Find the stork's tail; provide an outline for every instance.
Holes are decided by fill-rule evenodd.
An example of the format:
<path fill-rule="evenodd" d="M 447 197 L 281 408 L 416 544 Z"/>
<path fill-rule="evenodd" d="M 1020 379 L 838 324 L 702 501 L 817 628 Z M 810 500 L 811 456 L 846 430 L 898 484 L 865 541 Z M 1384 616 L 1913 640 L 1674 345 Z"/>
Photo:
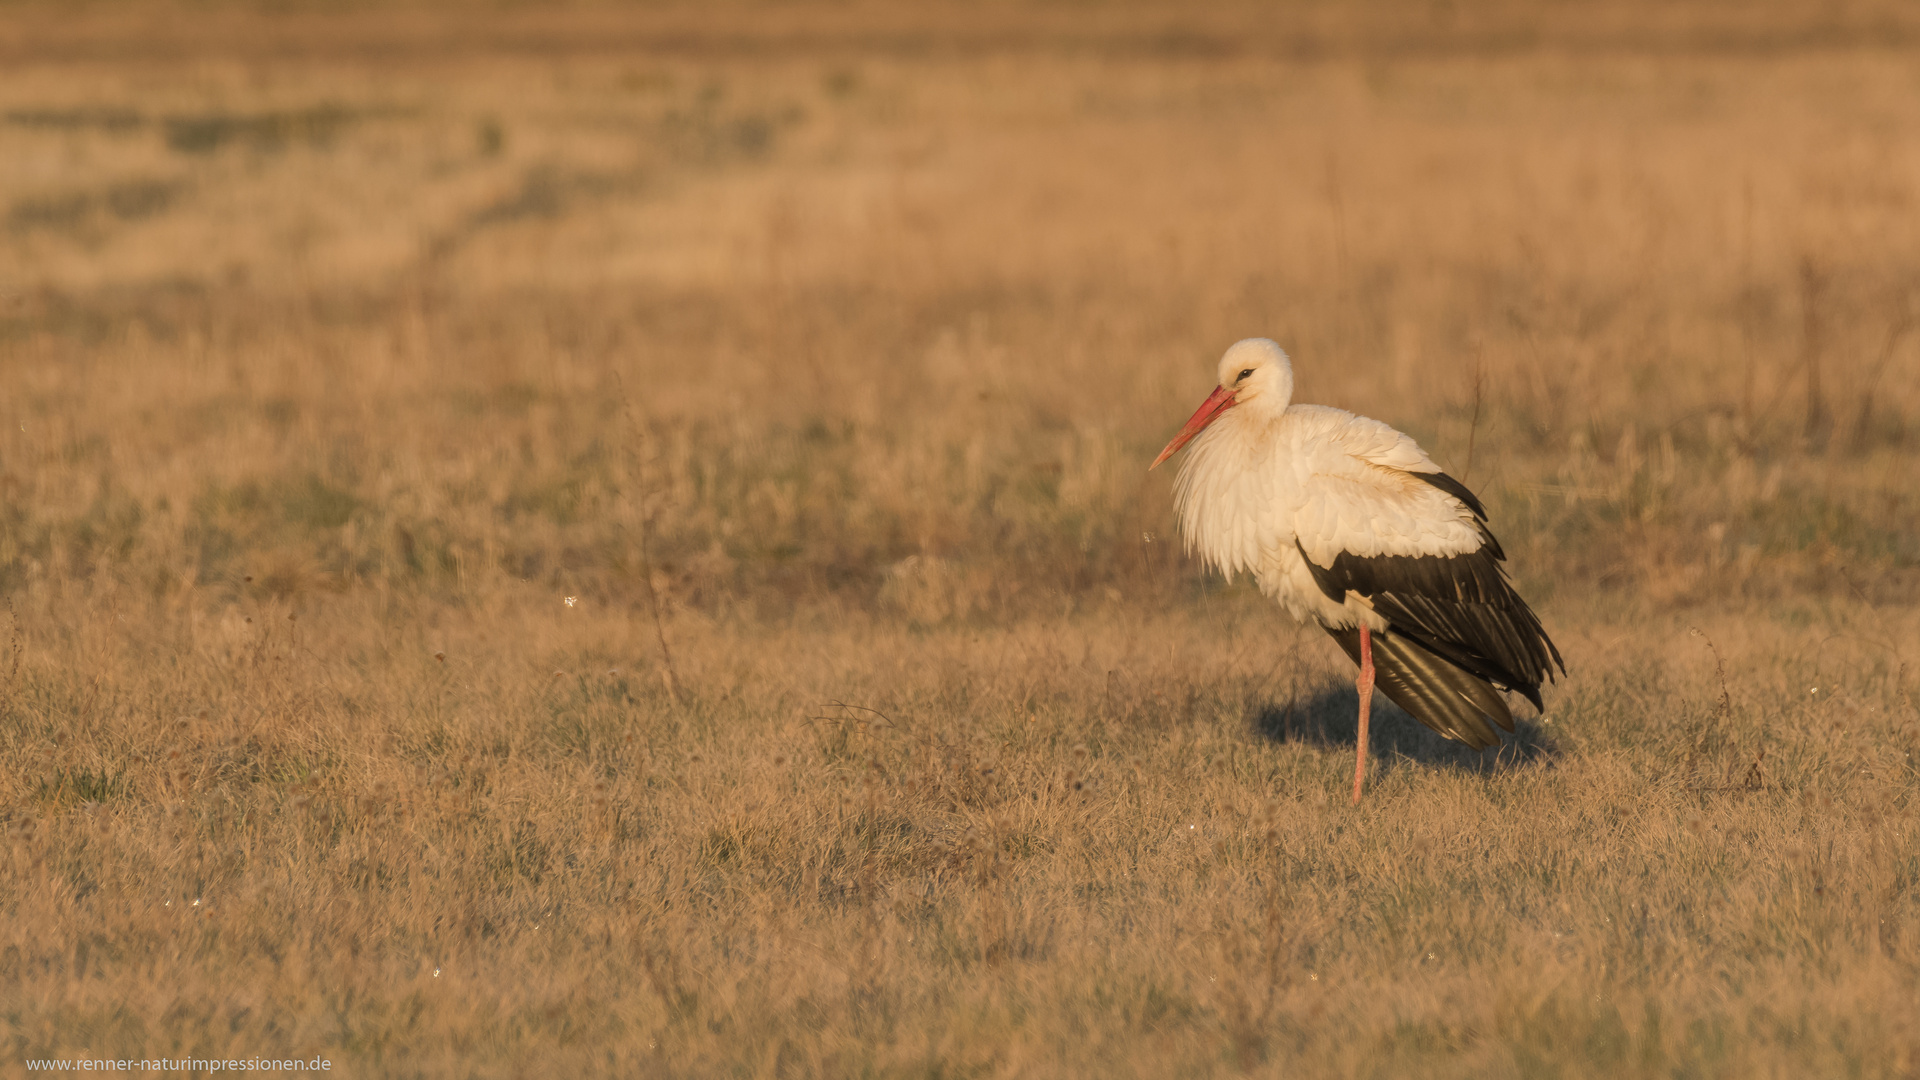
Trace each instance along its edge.
<path fill-rule="evenodd" d="M 1462 742 L 1479 751 L 1500 743 L 1492 723 L 1512 733 L 1514 727 L 1511 713 L 1504 700 L 1488 682 L 1452 664 L 1408 638 L 1388 631 L 1373 631 L 1371 639 L 1377 686 L 1398 706 L 1434 731 Z M 1322 626 L 1358 665 L 1360 660 L 1358 627 L 1340 628 Z"/>

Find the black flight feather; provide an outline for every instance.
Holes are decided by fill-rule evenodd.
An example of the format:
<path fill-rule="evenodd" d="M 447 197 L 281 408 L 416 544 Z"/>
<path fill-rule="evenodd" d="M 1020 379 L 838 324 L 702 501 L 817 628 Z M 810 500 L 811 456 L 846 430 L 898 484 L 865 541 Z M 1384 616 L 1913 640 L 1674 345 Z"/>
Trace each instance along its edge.
<path fill-rule="evenodd" d="M 1370 635 L 1378 688 L 1405 711 L 1440 734 L 1462 742 L 1477 750 L 1497 745 L 1500 741 L 1489 721 L 1512 732 L 1512 716 L 1505 703 L 1488 684 L 1389 630 Z M 1358 665 L 1360 661 L 1358 627 L 1338 628 L 1322 626 Z"/>
<path fill-rule="evenodd" d="M 1544 708 L 1538 688 L 1565 664 L 1538 619 L 1508 581 L 1503 566 L 1504 552 L 1485 526 L 1484 506 L 1465 486 L 1443 473 L 1408 473 L 1454 497 L 1475 514 L 1483 542 L 1477 550 L 1449 556 L 1361 556 L 1341 551 L 1330 568 L 1318 566 L 1295 541 L 1317 584 L 1332 601 L 1343 602 L 1350 591 L 1366 599 L 1388 623 L 1391 632 L 1374 636 L 1378 684 L 1391 700 L 1435 730 L 1480 749 L 1498 742 L 1487 719 L 1511 730 L 1511 715 L 1490 684 L 1521 693 L 1538 709 Z M 1358 630 L 1327 628 L 1358 663 Z"/>
<path fill-rule="evenodd" d="M 1483 505 L 1474 493 L 1461 482 L 1442 472 L 1426 473 L 1410 472 L 1406 474 L 1442 490 L 1457 499 L 1470 510 L 1482 523 L 1488 519 Z"/>

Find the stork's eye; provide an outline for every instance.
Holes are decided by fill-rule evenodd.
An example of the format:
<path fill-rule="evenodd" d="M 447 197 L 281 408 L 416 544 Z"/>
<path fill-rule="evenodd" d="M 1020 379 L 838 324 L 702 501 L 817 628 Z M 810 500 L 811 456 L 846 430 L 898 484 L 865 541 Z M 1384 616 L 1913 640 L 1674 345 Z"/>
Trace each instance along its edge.
<path fill-rule="evenodd" d="M 1254 373 L 1254 369 L 1244 369 L 1239 375 L 1236 382 L 1243 381 L 1249 377 Z"/>

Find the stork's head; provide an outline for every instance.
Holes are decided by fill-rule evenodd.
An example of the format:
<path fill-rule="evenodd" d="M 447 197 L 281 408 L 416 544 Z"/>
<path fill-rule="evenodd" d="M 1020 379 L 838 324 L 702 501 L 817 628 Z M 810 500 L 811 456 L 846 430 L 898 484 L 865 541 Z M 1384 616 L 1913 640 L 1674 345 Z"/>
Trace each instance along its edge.
<path fill-rule="evenodd" d="M 1150 470 L 1172 455 L 1232 407 L 1241 407 L 1257 419 L 1277 417 L 1289 406 L 1293 390 L 1293 377 L 1288 356 L 1274 341 L 1264 338 L 1249 338 L 1233 344 L 1220 359 L 1218 386 L 1153 462 Z"/>

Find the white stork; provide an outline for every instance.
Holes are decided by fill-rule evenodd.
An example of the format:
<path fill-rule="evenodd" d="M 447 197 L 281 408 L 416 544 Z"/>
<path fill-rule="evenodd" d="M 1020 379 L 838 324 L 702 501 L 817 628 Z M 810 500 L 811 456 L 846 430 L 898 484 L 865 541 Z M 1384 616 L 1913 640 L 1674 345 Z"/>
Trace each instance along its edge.
<path fill-rule="evenodd" d="M 1290 404 L 1295 383 L 1288 355 L 1273 341 L 1257 337 L 1231 345 L 1218 365 L 1219 385 L 1154 461 L 1150 469 L 1193 441 L 1175 483 L 1176 510 L 1187 547 L 1229 578 L 1243 571 L 1298 620 L 1315 619 L 1359 666 L 1358 752 L 1352 800 L 1361 799 L 1368 748 L 1368 724 L 1376 667 L 1381 687 L 1390 699 L 1436 732 L 1480 750 L 1499 743 L 1491 724 L 1513 731 L 1512 714 L 1494 687 L 1519 692 L 1541 710 L 1540 685 L 1562 661 L 1537 618 L 1505 577 L 1502 548 L 1487 527 L 1484 507 L 1468 488 L 1439 469 L 1411 438 L 1380 422 L 1331 407 Z"/>

